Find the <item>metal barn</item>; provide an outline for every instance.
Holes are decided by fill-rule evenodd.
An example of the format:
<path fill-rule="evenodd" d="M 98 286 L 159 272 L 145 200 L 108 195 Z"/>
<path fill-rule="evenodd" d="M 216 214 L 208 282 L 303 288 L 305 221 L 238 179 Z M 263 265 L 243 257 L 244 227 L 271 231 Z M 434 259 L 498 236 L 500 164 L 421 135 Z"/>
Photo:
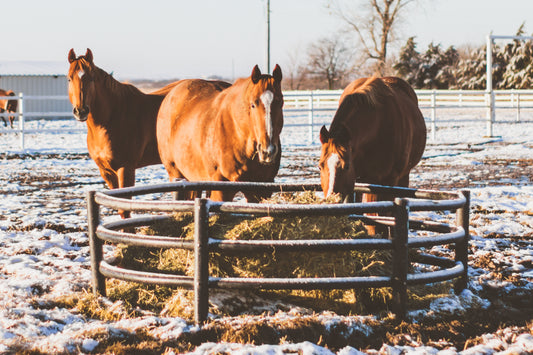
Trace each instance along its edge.
<path fill-rule="evenodd" d="M 13 90 L 17 95 L 22 93 L 24 98 L 24 113 L 29 114 L 27 119 L 36 118 L 40 118 L 30 114 L 33 113 L 63 113 L 72 111 L 72 107 L 68 99 L 68 83 L 66 73 L 68 69 L 67 63 L 57 62 L 40 62 L 19 61 L 15 62 L 0 62 L 0 88 L 7 90 Z M 42 98 L 44 99 L 32 98 L 36 96 L 62 96 L 62 99 Z"/>

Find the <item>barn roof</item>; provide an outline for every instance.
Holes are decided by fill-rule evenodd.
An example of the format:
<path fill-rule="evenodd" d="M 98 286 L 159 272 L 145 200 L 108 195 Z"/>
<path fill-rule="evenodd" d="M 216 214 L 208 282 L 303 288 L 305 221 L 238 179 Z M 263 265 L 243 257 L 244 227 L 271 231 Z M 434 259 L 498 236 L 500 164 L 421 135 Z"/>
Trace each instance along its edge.
<path fill-rule="evenodd" d="M 68 63 L 59 61 L 0 61 L 0 76 L 54 76 L 66 75 L 68 68 Z"/>

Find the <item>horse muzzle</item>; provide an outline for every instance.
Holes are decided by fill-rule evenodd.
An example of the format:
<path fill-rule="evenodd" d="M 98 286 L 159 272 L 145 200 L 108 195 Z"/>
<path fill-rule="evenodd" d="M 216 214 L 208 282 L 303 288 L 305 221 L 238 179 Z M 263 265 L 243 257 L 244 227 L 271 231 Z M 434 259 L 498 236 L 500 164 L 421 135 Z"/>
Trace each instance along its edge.
<path fill-rule="evenodd" d="M 74 107 L 73 112 L 73 114 L 77 121 L 84 122 L 88 119 L 89 109 L 87 106 L 82 106 L 84 107 Z"/>
<path fill-rule="evenodd" d="M 277 145 L 275 144 L 271 144 L 267 146 L 265 150 L 261 144 L 258 144 L 257 149 L 260 164 L 269 165 L 274 163 L 279 150 Z"/>

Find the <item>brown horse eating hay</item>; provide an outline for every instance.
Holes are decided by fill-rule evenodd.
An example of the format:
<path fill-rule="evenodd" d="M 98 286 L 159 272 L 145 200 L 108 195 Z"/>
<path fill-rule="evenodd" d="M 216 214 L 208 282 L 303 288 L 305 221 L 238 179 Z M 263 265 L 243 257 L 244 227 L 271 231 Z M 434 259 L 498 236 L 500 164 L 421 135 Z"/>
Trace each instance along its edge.
<path fill-rule="evenodd" d="M 340 104 L 331 124 L 329 132 L 324 125 L 320 133 L 322 148 L 320 161 L 321 183 L 325 197 L 337 192 L 346 197 L 353 193 L 353 186 L 355 182 L 408 187 L 410 170 L 419 162 L 424 152 L 426 141 L 426 128 L 424 119 L 419 109 L 417 97 L 412 88 L 402 79 L 393 77 L 375 78 L 359 78 L 347 86 L 340 99 Z M 363 195 L 363 201 L 377 201 L 377 196 L 372 194 Z"/>
<path fill-rule="evenodd" d="M 157 122 L 157 136 L 160 155 L 171 181 L 177 178 L 184 178 L 190 181 L 245 181 L 272 182 L 278 171 L 281 157 L 280 135 L 283 124 L 283 96 L 281 90 L 282 71 L 277 64 L 272 75 L 263 75 L 256 65 L 250 77 L 239 79 L 232 85 L 223 81 L 181 80 L 164 99 L 159 112 Z M 231 201 L 235 193 L 214 191 L 210 193 L 212 200 Z M 261 194 L 245 193 L 248 201 L 257 201 Z"/>
<path fill-rule="evenodd" d="M 67 56 L 70 64 L 68 74 L 69 86 L 69 98 L 73 106 L 73 112 L 76 119 L 81 122 L 87 122 L 87 143 L 89 154 L 97 165 L 104 180 L 111 189 L 133 186 L 135 182 L 135 169 L 145 166 L 161 163 L 158 152 L 156 136 L 156 120 L 158 111 L 163 98 L 175 84 L 171 84 L 156 92 L 146 95 L 132 85 L 119 83 L 108 73 L 94 65 L 92 52 L 88 48 L 84 56 L 77 57 L 72 48 Z M 130 213 L 119 211 L 122 217 L 128 217 Z"/>

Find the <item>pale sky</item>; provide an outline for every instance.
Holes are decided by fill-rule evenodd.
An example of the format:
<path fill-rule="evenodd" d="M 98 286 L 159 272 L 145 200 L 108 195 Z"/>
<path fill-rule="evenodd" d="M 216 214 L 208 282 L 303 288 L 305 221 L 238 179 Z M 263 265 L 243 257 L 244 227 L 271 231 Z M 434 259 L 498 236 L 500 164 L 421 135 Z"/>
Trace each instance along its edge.
<path fill-rule="evenodd" d="M 147 78 L 189 78 L 215 75 L 230 78 L 249 75 L 255 63 L 265 70 L 266 24 L 266 0 L 85 0 L 1 0 L 0 13 L 3 43 L 0 49 L 0 61 L 32 60 L 64 62 L 67 71 L 67 52 L 73 47 L 77 54 L 83 54 L 88 47 L 93 51 L 95 64 L 120 79 Z M 526 34 L 533 34 L 533 0 L 418 0 L 405 14 L 401 30 L 401 45 L 411 36 L 415 36 L 419 51 L 423 52 L 431 41 L 441 44 L 445 48 L 452 45 L 457 47 L 465 44 L 484 45 L 487 34 L 513 35 L 521 24 L 525 22 Z M 343 23 L 327 9 L 328 0 L 271 0 L 271 62 L 288 66 L 290 53 L 303 55 L 309 43 L 338 32 Z"/>

